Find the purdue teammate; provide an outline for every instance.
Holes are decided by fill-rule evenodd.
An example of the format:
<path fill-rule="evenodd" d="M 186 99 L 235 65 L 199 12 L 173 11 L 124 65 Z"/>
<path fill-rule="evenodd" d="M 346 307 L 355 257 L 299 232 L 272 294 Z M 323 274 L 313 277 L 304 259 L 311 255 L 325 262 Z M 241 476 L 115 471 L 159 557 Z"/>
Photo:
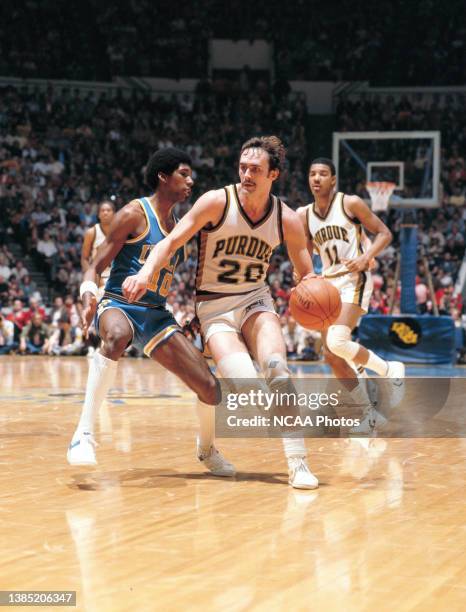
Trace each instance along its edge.
<path fill-rule="evenodd" d="M 280 325 L 266 280 L 266 273 L 272 250 L 282 242 L 286 242 L 288 253 L 300 278 L 312 271 L 312 263 L 306 247 L 306 239 L 297 214 L 271 194 L 272 184 L 278 177 L 285 158 L 285 148 L 276 136 L 252 138 L 242 145 L 239 163 L 239 183 L 205 193 L 167 237 L 157 245 L 138 274 L 127 279 L 123 285 L 124 294 L 131 303 L 144 295 L 151 275 L 158 272 L 173 255 L 197 233 L 199 245 L 196 285 L 196 308 L 203 336 L 221 375 L 225 378 L 241 379 L 258 377 L 251 356 L 256 360 L 269 383 L 279 380 L 287 382 L 290 376 L 286 361 L 286 348 Z M 307 466 L 305 445 L 303 438 L 284 438 L 283 442 L 289 469 L 289 483 L 296 488 L 317 488 L 318 482 Z M 199 446 L 199 458 L 212 442 L 215 428 L 201 423 Z"/>
<path fill-rule="evenodd" d="M 107 235 L 115 213 L 115 204 L 110 200 L 103 200 L 98 207 L 98 218 L 99 222 L 87 230 L 84 236 L 81 257 L 81 265 L 83 273 L 87 271 L 92 261 L 95 260 L 98 248 L 103 244 Z M 99 291 L 98 297 L 99 299 L 103 296 L 105 284 L 110 274 L 110 265 L 100 274 Z"/>
<path fill-rule="evenodd" d="M 116 376 L 117 362 L 129 344 L 135 344 L 148 356 L 175 374 L 198 396 L 200 412 L 204 407 L 209 413 L 219 401 L 218 383 L 200 352 L 185 338 L 172 315 L 164 306 L 176 265 L 184 259 L 184 248 L 176 248 L 172 255 L 149 280 L 144 301 L 129 304 L 122 292 L 122 282 L 128 275 L 139 271 L 152 248 L 172 230 L 175 224 L 172 210 L 177 202 L 185 200 L 190 194 L 193 183 L 190 157 L 179 149 L 167 148 L 158 151 L 150 158 L 146 170 L 146 183 L 153 191 L 153 195 L 133 200 L 116 213 L 107 233 L 106 240 L 87 270 L 80 291 L 83 302 L 83 328 L 86 333 L 96 312 L 97 276 L 113 262 L 103 298 L 98 305 L 96 328 L 103 342 L 101 350 L 95 353 L 89 372 L 85 400 L 80 420 L 68 450 L 67 459 L 71 465 L 96 465 L 93 434 L 96 415 Z M 215 475 L 232 476 L 236 471 L 212 445 L 207 452 L 204 463 Z"/>
<path fill-rule="evenodd" d="M 311 254 L 314 249 L 320 254 L 323 266 L 322 275 L 339 290 L 342 303 L 340 318 L 323 334 L 325 357 L 337 377 L 348 381 L 353 396 L 363 407 L 367 417 L 370 413 L 370 402 L 364 388 L 358 383 L 354 369 L 350 366 L 350 362 L 376 372 L 380 376 L 392 379 L 393 387 L 393 403 L 399 401 L 403 388 L 402 378 L 405 374 L 404 364 L 397 361 L 386 361 L 361 345 L 351 340 L 351 334 L 361 316 L 367 313 L 373 286 L 369 269 L 371 261 L 391 242 L 392 236 L 390 231 L 380 219 L 369 208 L 362 199 L 355 195 L 348 195 L 335 191 L 336 175 L 334 163 L 328 158 L 317 158 L 311 162 L 309 173 L 309 185 L 315 201 L 297 210 L 308 238 L 308 247 Z M 365 237 L 364 228 L 376 236 L 372 243 Z M 367 419 L 371 427 L 376 425 L 373 419 Z M 352 385 L 349 379 L 355 379 Z"/>

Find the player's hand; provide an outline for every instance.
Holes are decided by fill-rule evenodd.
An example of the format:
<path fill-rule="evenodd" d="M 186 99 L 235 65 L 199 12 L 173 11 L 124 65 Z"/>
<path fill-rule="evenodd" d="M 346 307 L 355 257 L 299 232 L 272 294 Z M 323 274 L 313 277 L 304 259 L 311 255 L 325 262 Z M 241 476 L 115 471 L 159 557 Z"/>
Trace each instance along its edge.
<path fill-rule="evenodd" d="M 301 281 L 308 280 L 314 278 L 321 278 L 321 275 L 316 274 L 314 271 L 307 274 L 299 280 Z"/>
<path fill-rule="evenodd" d="M 300 278 L 296 271 L 293 271 L 293 280 L 296 285 L 301 281 L 313 278 L 317 278 L 320 276 L 315 273 L 316 272 L 311 272 Z"/>
<path fill-rule="evenodd" d="M 81 319 L 83 334 L 84 338 L 88 338 L 88 333 L 96 312 L 97 302 L 96 297 L 90 293 L 85 293 L 83 297 L 83 308 L 81 312 Z"/>
<path fill-rule="evenodd" d="M 128 276 L 123 283 L 122 288 L 123 294 L 126 299 L 131 303 L 137 301 L 146 293 L 149 280 L 148 277 L 139 274 L 135 274 L 137 275 Z"/>
<path fill-rule="evenodd" d="M 341 259 L 342 262 L 346 267 L 349 272 L 355 273 L 365 271 L 369 269 L 370 262 L 366 255 L 362 255 L 354 259 Z"/>

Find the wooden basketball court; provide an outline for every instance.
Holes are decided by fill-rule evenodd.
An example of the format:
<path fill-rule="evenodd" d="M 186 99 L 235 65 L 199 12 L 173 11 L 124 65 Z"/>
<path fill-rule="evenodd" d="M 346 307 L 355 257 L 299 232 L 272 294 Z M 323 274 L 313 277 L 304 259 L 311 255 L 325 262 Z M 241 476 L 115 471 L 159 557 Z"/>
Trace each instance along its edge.
<path fill-rule="evenodd" d="M 462 610 L 466 609 L 466 509 L 463 484 L 466 465 L 466 442 L 461 439 L 375 439 L 369 446 L 338 439 L 308 440 L 309 464 L 322 483 L 317 491 L 295 491 L 287 485 L 286 465 L 279 440 L 219 440 L 218 445 L 240 472 L 233 481 L 207 475 L 195 456 L 196 421 L 193 396 L 175 378 L 148 360 L 124 359 L 119 364 L 118 388 L 101 413 L 97 432 L 99 465 L 95 468 L 71 468 L 66 462 L 66 449 L 77 422 L 86 381 L 88 362 L 85 358 L 4 357 L 0 361 L 0 529 L 1 533 L 0 590 L 77 590 L 77 609 L 94 611 L 165 610 Z"/>

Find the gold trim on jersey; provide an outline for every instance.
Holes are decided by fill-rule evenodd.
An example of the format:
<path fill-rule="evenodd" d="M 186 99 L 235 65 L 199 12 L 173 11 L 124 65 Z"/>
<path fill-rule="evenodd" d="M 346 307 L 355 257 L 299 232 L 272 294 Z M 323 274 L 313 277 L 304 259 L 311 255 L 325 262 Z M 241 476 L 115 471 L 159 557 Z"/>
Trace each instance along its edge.
<path fill-rule="evenodd" d="M 365 287 L 367 279 L 367 275 L 365 272 L 361 272 L 358 276 L 359 276 L 358 281 L 353 298 L 353 302 L 351 303 L 361 306 Z"/>
<path fill-rule="evenodd" d="M 357 246 L 358 254 L 361 255 L 365 252 L 364 251 L 362 245 L 362 227 L 363 226 L 359 225 L 357 227 L 356 234 Z"/>
<path fill-rule="evenodd" d="M 181 331 L 180 327 L 174 325 L 170 325 L 154 336 L 144 347 L 143 351 L 146 356 L 150 357 L 154 349 L 162 342 L 168 339 L 172 334 L 176 332 Z"/>
<path fill-rule="evenodd" d="M 232 187 L 227 185 L 224 189 L 226 194 L 226 200 L 224 210 L 222 216 L 219 221 L 216 225 L 209 228 L 205 227 L 201 229 L 201 232 L 211 233 L 217 230 L 224 224 L 229 208 L 231 199 L 228 187 Z"/>
<path fill-rule="evenodd" d="M 232 293 L 218 293 L 199 290 L 201 291 L 196 292 L 195 301 L 196 304 L 201 302 L 228 297 L 244 296 L 254 292 L 258 290 L 255 288 L 250 290 L 242 292 Z"/>
<path fill-rule="evenodd" d="M 275 207 L 275 203 L 277 198 L 271 194 L 269 196 L 269 204 L 267 209 L 264 215 L 261 219 L 256 222 L 252 221 L 247 214 L 242 205 L 240 201 L 239 196 L 237 189 L 236 184 L 232 184 L 235 199 L 240 213 L 244 220 L 247 222 L 251 229 L 257 229 L 261 225 L 267 221 L 271 215 Z"/>
<path fill-rule="evenodd" d="M 309 214 L 311 210 L 312 205 L 310 203 L 306 208 L 306 224 L 307 234 L 309 238 L 310 241 L 313 242 L 313 237 L 311 233 L 310 226 L 310 218 Z"/>
<path fill-rule="evenodd" d="M 275 198 L 275 199 L 277 203 L 277 222 L 279 234 L 280 242 L 280 244 L 285 244 L 285 241 L 283 227 L 283 204 L 280 198 L 276 197 Z"/>
<path fill-rule="evenodd" d="M 138 202 L 142 209 L 145 215 L 147 224 L 145 230 L 140 234 L 134 238 L 129 239 L 125 241 L 125 244 L 130 244 L 135 243 L 143 239 L 149 233 L 150 229 L 150 220 L 148 214 L 144 205 L 140 199 L 135 200 Z"/>
<path fill-rule="evenodd" d="M 347 213 L 344 206 L 344 198 L 345 194 L 343 193 L 342 192 L 341 202 L 341 206 L 342 212 L 346 219 L 354 225 L 358 227 L 361 226 L 361 221 L 360 223 L 359 219 L 350 217 Z"/>
<path fill-rule="evenodd" d="M 159 228 L 161 232 L 164 236 L 168 236 L 171 230 L 169 231 L 164 230 L 160 221 L 159 215 L 149 199 L 150 198 L 146 198 L 155 217 L 157 221 Z M 172 212 L 172 218 L 174 222 L 174 226 L 175 224 L 176 226 L 177 220 Z"/>
<path fill-rule="evenodd" d="M 201 281 L 203 275 L 206 252 L 207 235 L 201 230 L 199 237 L 198 254 L 198 267 L 196 275 L 196 279 L 195 284 L 197 290 L 200 286 L 202 284 Z"/>
<path fill-rule="evenodd" d="M 324 216 L 320 216 L 322 215 L 316 211 L 316 204 L 314 201 L 312 204 L 312 209 L 314 214 L 321 220 L 326 220 L 334 203 L 335 202 L 338 195 L 343 194 L 340 192 L 336 192 L 333 197 Z"/>

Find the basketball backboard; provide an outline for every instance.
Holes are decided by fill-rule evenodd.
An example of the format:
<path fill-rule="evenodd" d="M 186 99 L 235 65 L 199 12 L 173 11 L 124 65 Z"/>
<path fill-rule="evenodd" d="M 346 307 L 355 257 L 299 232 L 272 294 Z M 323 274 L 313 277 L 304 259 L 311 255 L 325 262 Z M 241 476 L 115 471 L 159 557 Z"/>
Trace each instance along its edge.
<path fill-rule="evenodd" d="M 392 182 L 397 185 L 390 199 L 390 206 L 401 208 L 413 208 L 438 207 L 440 203 L 440 131 L 401 131 L 375 132 L 334 132 L 333 137 L 333 158 L 336 168 L 338 189 L 347 193 L 355 193 L 370 202 L 365 186 L 366 182 L 381 181 Z"/>

